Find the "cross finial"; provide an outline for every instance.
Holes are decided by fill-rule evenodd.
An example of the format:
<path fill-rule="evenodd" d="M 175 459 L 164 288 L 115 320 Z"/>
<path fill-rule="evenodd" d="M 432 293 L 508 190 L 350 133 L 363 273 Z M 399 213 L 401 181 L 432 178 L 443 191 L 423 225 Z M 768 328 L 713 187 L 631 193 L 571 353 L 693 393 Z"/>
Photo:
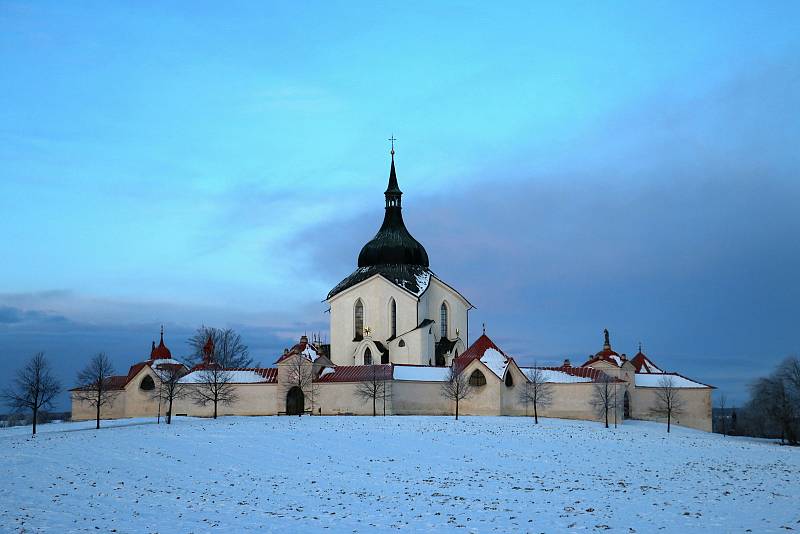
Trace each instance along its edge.
<path fill-rule="evenodd" d="M 485 336 L 486 328 L 485 323 L 482 323 L 482 332 Z"/>
<path fill-rule="evenodd" d="M 640 341 L 638 344 L 638 352 L 641 353 L 642 353 L 642 344 Z"/>
<path fill-rule="evenodd" d="M 394 149 L 394 141 L 398 140 L 395 137 L 394 139 L 393 133 L 392 136 L 387 140 L 390 140 L 391 144 L 391 155 L 393 156 L 395 152 Z"/>
<path fill-rule="evenodd" d="M 164 332 L 164 327 L 162 323 L 160 331 L 161 335 L 162 337 Z"/>

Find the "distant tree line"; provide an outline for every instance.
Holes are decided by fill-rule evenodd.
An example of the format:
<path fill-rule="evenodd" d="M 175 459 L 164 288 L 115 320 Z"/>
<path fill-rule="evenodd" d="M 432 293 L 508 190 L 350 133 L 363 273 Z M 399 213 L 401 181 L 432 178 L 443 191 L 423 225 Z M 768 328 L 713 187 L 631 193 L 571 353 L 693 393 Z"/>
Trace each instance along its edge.
<path fill-rule="evenodd" d="M 730 435 L 739 435 L 779 439 L 784 443 L 795 446 L 800 445 L 800 357 L 789 357 L 780 363 L 768 376 L 759 378 L 750 384 L 750 397 L 746 404 L 740 408 L 728 407 L 725 395 L 719 394 L 714 412 L 714 431 Z"/>

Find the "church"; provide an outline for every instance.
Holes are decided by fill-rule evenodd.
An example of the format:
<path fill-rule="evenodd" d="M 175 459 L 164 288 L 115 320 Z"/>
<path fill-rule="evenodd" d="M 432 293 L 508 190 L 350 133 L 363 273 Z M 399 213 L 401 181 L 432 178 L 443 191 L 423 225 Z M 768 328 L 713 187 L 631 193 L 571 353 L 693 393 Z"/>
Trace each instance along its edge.
<path fill-rule="evenodd" d="M 458 403 L 461 415 L 533 415 L 522 391 L 530 384 L 533 368 L 521 366 L 483 332 L 468 346 L 470 301 L 430 269 L 428 253 L 407 229 L 402 214 L 402 194 L 397 177 L 392 146 L 383 222 L 375 236 L 361 248 L 356 269 L 328 292 L 326 300 L 330 307 L 330 345 L 301 336 L 298 343 L 277 357 L 273 367 L 221 370 L 235 392 L 234 399 L 218 407 L 220 415 L 271 415 L 307 413 L 317 415 L 373 415 L 376 409 L 375 395 L 365 401 L 363 384 L 380 382 L 380 413 L 395 415 L 451 415 L 456 403 L 442 395 L 442 385 L 449 379 L 451 367 L 469 379 L 470 394 Z M 539 416 L 601 421 L 595 401 L 598 384 L 614 384 L 614 417 L 620 424 L 626 419 L 661 420 L 652 413 L 661 387 L 667 379 L 679 397 L 683 408 L 672 418 L 674 424 L 711 431 L 711 394 L 714 387 L 662 369 L 640 350 L 632 359 L 611 349 L 610 333 L 605 330 L 602 348 L 581 364 L 573 366 L 569 359 L 559 366 L 538 368 L 537 377 L 544 377 L 550 396 L 548 404 L 539 408 Z M 165 413 L 159 397 L 154 394 L 167 370 L 181 371 L 181 394 L 173 406 L 174 416 L 212 416 L 212 407 L 195 402 L 193 392 L 201 386 L 203 374 L 213 367 L 213 345 L 208 348 L 203 363 L 190 369 L 174 358 L 165 344 L 163 328 L 159 344 L 152 346 L 149 358 L 134 364 L 126 375 L 113 376 L 107 387 L 115 392 L 112 404 L 102 407 L 102 418 L 147 417 Z M 81 399 L 80 386 L 72 391 L 72 419 L 94 419 L 95 410 Z"/>

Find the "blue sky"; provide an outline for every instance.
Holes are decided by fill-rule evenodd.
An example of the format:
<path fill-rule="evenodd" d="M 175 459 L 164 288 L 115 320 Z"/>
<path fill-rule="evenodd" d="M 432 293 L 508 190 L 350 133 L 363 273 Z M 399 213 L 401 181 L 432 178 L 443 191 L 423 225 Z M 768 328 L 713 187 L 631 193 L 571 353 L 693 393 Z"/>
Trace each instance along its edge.
<path fill-rule="evenodd" d="M 599 349 L 606 326 L 618 351 L 633 354 L 639 340 L 658 364 L 721 387 L 733 398 L 744 400 L 747 381 L 789 354 L 798 354 L 800 155 L 800 8 L 795 2 L 510 3 L 224 3 L 0 2 L 0 230 L 7 254 L 0 266 L 0 338 L 3 360 L 15 366 L 35 350 L 47 350 L 67 386 L 89 354 L 109 351 L 120 371 L 144 356 L 161 322 L 179 356 L 187 333 L 201 323 L 238 327 L 264 364 L 303 332 L 326 329 L 324 294 L 354 268 L 358 250 L 380 226 L 390 133 L 397 137 L 397 163 L 409 229 L 428 249 L 434 271 L 475 302 L 471 334 L 485 321 L 493 338 L 523 361 L 575 360 Z"/>

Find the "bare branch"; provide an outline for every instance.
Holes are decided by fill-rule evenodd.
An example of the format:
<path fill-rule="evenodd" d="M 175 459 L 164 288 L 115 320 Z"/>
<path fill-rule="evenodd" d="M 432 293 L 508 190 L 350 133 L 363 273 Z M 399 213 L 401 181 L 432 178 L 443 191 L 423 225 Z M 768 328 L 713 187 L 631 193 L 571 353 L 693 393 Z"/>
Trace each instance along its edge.
<path fill-rule="evenodd" d="M 552 401 L 552 385 L 546 381 L 546 374 L 540 369 L 534 366 L 526 371 L 525 375 L 527 380 L 520 394 L 520 400 L 526 407 L 526 413 L 528 406 L 533 406 L 535 423 L 538 424 L 538 409 L 549 406 Z"/>
<path fill-rule="evenodd" d="M 73 393 L 75 399 L 88 404 L 96 410 L 96 428 L 100 429 L 100 418 L 102 406 L 111 406 L 120 392 L 118 389 L 113 389 L 112 378 L 114 374 L 114 368 L 107 356 L 102 352 L 97 354 L 92 358 L 84 369 L 79 372 L 77 377 L 79 386 Z"/>
<path fill-rule="evenodd" d="M 2 394 L 2 398 L 9 407 L 16 411 L 31 410 L 33 418 L 32 434 L 36 434 L 37 419 L 40 410 L 51 406 L 53 399 L 61 392 L 61 386 L 58 380 L 52 376 L 49 364 L 44 356 L 44 352 L 38 352 L 17 373 L 10 387 Z"/>
<path fill-rule="evenodd" d="M 459 405 L 460 401 L 468 398 L 472 395 L 473 388 L 469 381 L 469 377 L 464 373 L 462 368 L 458 368 L 455 361 L 449 369 L 446 381 L 442 383 L 440 393 L 444 397 L 455 402 L 455 419 L 458 420 L 459 412 Z"/>
<path fill-rule="evenodd" d="M 672 419 L 676 416 L 682 414 L 685 404 L 680 394 L 680 390 L 676 385 L 674 378 L 669 375 L 661 378 L 655 391 L 656 403 L 650 411 L 652 415 L 659 417 L 666 417 L 667 421 L 667 432 L 670 433 Z"/>

